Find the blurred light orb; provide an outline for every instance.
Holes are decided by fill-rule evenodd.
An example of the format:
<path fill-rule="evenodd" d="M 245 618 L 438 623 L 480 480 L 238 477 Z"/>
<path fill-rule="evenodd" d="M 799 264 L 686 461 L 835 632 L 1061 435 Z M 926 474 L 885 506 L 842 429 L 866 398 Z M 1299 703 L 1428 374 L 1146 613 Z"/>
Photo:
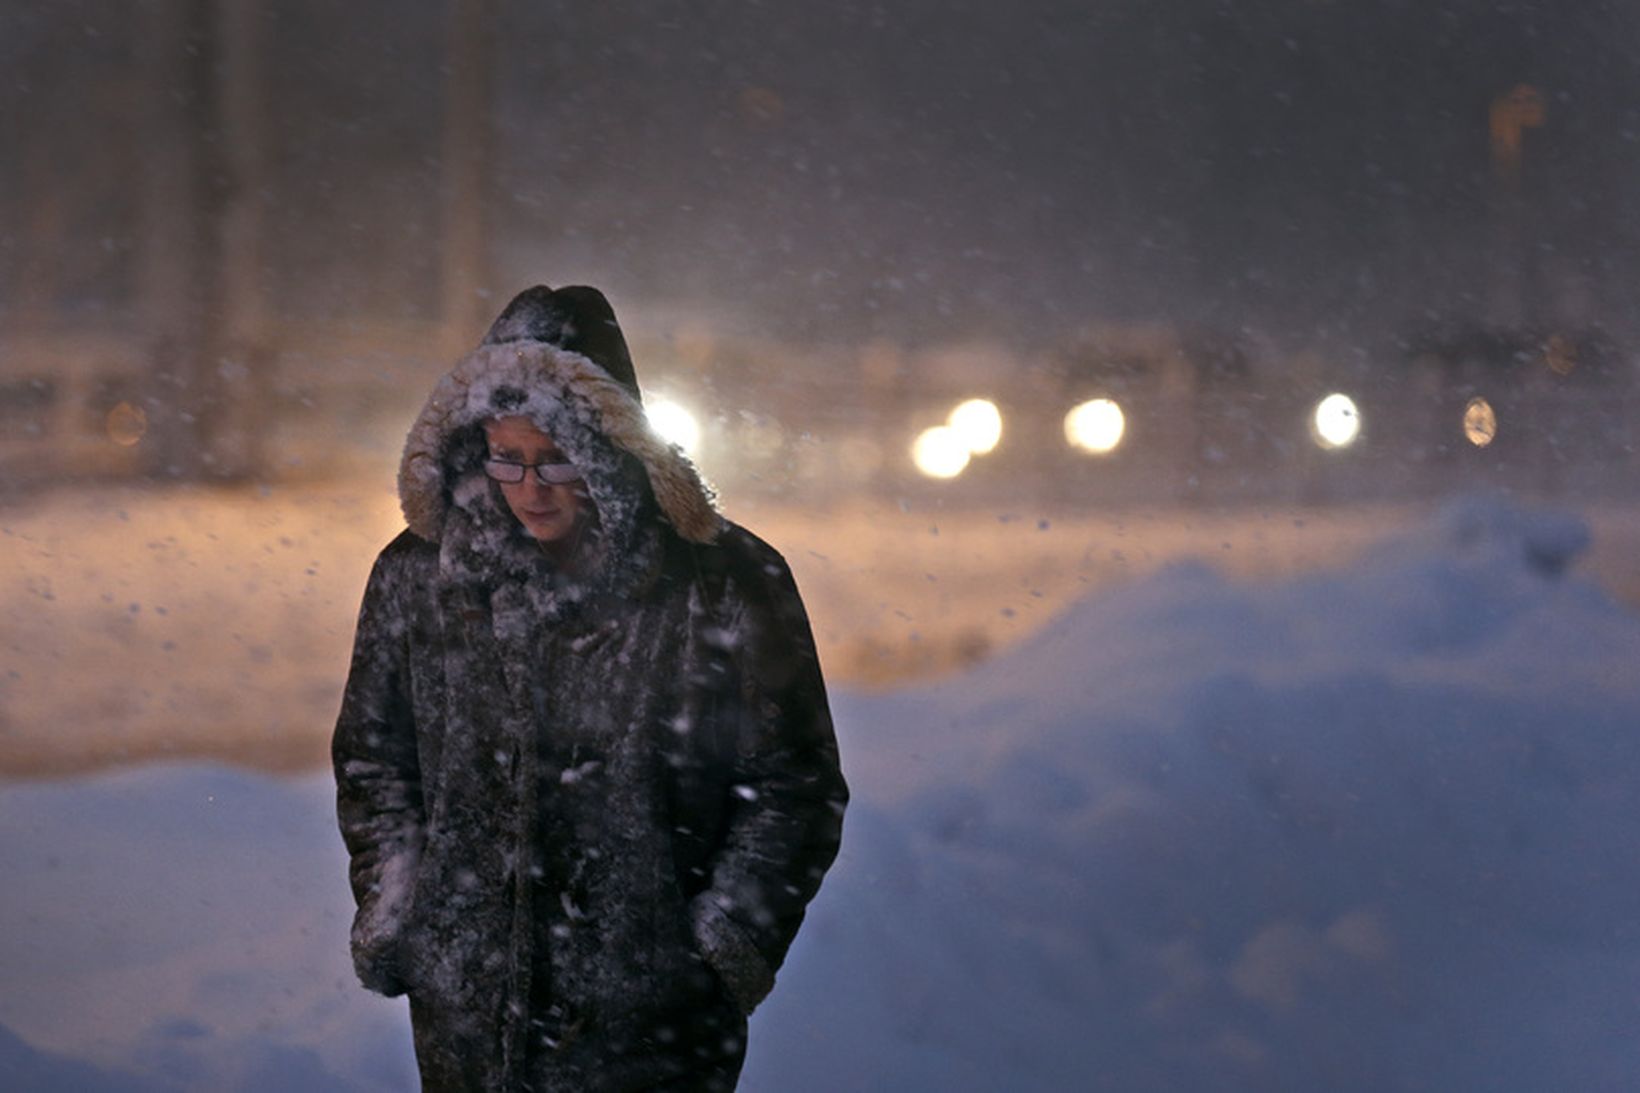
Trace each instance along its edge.
<path fill-rule="evenodd" d="M 1002 418 L 998 407 L 988 399 L 974 398 L 962 402 L 949 415 L 948 426 L 958 434 L 971 454 L 987 454 L 995 449 L 1001 438 L 1003 426 Z"/>
<path fill-rule="evenodd" d="M 144 410 L 128 402 L 122 401 L 109 410 L 105 418 L 105 430 L 108 437 L 113 443 L 127 447 L 135 446 L 147 432 L 147 419 Z"/>
<path fill-rule="evenodd" d="M 961 435 L 948 424 L 925 429 L 917 438 L 912 447 L 913 462 L 921 473 L 928 477 L 944 479 L 956 478 L 966 467 L 970 458 L 970 449 Z"/>
<path fill-rule="evenodd" d="M 661 438 L 680 447 L 688 454 L 692 456 L 697 455 L 701 439 L 701 428 L 695 416 L 680 404 L 666 399 L 657 399 L 647 405 L 645 413 L 651 427 Z"/>
<path fill-rule="evenodd" d="M 1497 428 L 1496 414 L 1489 402 L 1483 398 L 1478 397 L 1470 399 L 1466 406 L 1463 417 L 1463 429 L 1465 437 L 1476 447 L 1486 447 L 1495 439 Z"/>
<path fill-rule="evenodd" d="M 1105 454 L 1115 450 L 1121 442 L 1125 431 L 1125 417 L 1117 402 L 1106 398 L 1098 398 L 1081 403 L 1070 411 L 1064 419 L 1064 430 L 1067 441 L 1071 445 L 1096 454 Z"/>
<path fill-rule="evenodd" d="M 1570 375 L 1576 368 L 1578 363 L 1577 344 L 1559 333 L 1550 336 L 1544 347 L 1545 360 L 1551 370 L 1556 374 L 1562 376 Z"/>
<path fill-rule="evenodd" d="M 1341 393 L 1333 393 L 1320 400 L 1315 409 L 1312 420 L 1312 427 L 1315 439 L 1323 448 L 1336 449 L 1348 447 L 1358 438 L 1361 426 L 1360 414 L 1356 403 L 1348 396 Z"/>

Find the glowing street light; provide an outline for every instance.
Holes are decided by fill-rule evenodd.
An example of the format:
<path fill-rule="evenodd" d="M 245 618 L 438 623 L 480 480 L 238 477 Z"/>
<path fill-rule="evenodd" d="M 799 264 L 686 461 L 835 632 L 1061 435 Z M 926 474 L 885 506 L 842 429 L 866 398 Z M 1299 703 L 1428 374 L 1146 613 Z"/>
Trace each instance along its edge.
<path fill-rule="evenodd" d="M 134 446 L 143 438 L 148 426 L 147 416 L 141 408 L 123 400 L 110 410 L 105 417 L 105 428 L 108 438 L 116 444 L 126 447 Z"/>
<path fill-rule="evenodd" d="M 949 416 L 947 425 L 957 433 L 971 454 L 986 454 L 994 450 L 1000 440 L 1003 426 L 1001 414 L 996 404 L 987 399 L 975 398 L 960 403 Z"/>
<path fill-rule="evenodd" d="M 970 460 L 970 448 L 957 430 L 946 424 L 925 429 L 916 439 L 912 448 L 912 458 L 919 471 L 927 477 L 945 479 L 954 478 L 962 473 Z"/>
<path fill-rule="evenodd" d="M 1476 447 L 1486 447 L 1495 439 L 1497 428 L 1496 412 L 1486 399 L 1477 397 L 1471 399 L 1466 406 L 1463 418 L 1463 429 L 1465 437 Z"/>
<path fill-rule="evenodd" d="M 1118 404 L 1109 398 L 1098 398 L 1081 403 L 1070 411 L 1064 419 L 1064 429 L 1067 442 L 1073 446 L 1095 454 L 1106 454 L 1115 450 L 1121 442 L 1125 431 L 1125 417 Z"/>
<path fill-rule="evenodd" d="M 646 404 L 645 412 L 651 427 L 661 438 L 680 447 L 692 457 L 697 454 L 701 439 L 701 431 L 698 421 L 692 413 L 678 403 L 664 399 L 658 399 Z"/>
<path fill-rule="evenodd" d="M 1319 446 L 1329 449 L 1341 449 L 1354 443 L 1359 436 L 1361 420 L 1357 405 L 1350 397 L 1341 393 L 1333 393 L 1320 400 L 1314 411 L 1311 424 L 1314 437 Z"/>

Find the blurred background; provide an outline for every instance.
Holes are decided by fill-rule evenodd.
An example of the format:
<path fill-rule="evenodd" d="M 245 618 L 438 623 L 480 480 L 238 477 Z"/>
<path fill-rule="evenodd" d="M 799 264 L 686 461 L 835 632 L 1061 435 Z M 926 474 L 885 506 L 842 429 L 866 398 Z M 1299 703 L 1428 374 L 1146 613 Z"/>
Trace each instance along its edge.
<path fill-rule="evenodd" d="M 657 426 L 692 452 L 726 507 L 786 552 L 805 590 L 830 678 L 849 687 L 891 688 L 970 665 L 1037 628 L 1075 595 L 1191 555 L 1252 578 L 1329 563 L 1451 494 L 1479 490 L 1585 505 L 1597 530 L 1593 567 L 1618 593 L 1637 600 L 1633 286 L 1640 277 L 1640 8 L 1603 2 L 1111 2 L 671 2 L 72 0 L 46 5 L 0 2 L 0 617 L 0 771 L 47 774 L 168 755 L 209 755 L 288 770 L 322 764 L 365 570 L 398 526 L 392 479 L 404 430 L 431 384 L 516 290 L 536 282 L 598 284 L 621 315 Z"/>

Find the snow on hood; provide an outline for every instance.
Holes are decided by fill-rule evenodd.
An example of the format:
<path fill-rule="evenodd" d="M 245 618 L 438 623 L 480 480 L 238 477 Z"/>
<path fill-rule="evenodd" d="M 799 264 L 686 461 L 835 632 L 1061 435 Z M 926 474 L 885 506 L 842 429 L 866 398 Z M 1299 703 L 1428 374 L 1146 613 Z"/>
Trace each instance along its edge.
<path fill-rule="evenodd" d="M 689 541 L 710 542 L 723 524 L 696 469 L 679 448 L 664 441 L 650 429 L 639 401 L 587 357 L 543 342 L 514 342 L 481 346 L 463 358 L 437 383 L 407 436 L 399 473 L 399 498 L 410 531 L 429 541 L 439 541 L 450 507 L 487 492 L 477 447 L 469 443 L 477 426 L 485 420 L 507 414 L 523 415 L 554 439 L 581 471 L 605 522 L 619 522 L 621 513 L 640 503 L 641 487 L 629 482 L 621 455 L 635 461 L 664 517 Z"/>

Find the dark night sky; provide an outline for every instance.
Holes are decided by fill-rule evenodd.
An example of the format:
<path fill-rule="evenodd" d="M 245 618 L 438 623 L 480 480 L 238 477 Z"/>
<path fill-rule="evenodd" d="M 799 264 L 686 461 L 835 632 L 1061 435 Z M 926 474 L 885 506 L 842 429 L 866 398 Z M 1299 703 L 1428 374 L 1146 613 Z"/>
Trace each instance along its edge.
<path fill-rule="evenodd" d="M 1245 326 L 1287 341 L 1378 338 L 1424 313 L 1478 314 L 1493 264 L 1486 112 L 1491 97 L 1524 80 L 1547 96 L 1548 126 L 1527 135 L 1525 182 L 1543 317 L 1627 325 L 1631 284 L 1640 278 L 1640 220 L 1630 206 L 1640 175 L 1640 9 L 1619 0 L 1525 3 L 1294 0 L 980 4 L 961 0 L 815 4 L 653 1 L 497 3 L 498 154 L 492 191 L 499 292 L 524 279 L 594 280 L 624 298 L 726 311 L 787 334 L 828 338 L 986 336 L 1046 340 L 1086 319 L 1152 319 Z M 430 305 L 437 223 L 440 4 L 296 1 L 273 6 L 266 45 L 274 62 L 273 264 L 288 308 L 313 315 L 363 307 L 411 314 Z M 92 178 L 106 220 L 137 149 L 119 140 L 119 95 L 108 92 L 133 15 L 113 0 L 82 0 L 41 9 L 15 2 L 0 7 L 0 60 L 13 75 L 0 100 L 0 139 L 8 148 L 0 272 L 15 285 L 34 196 L 55 177 Z M 96 269 L 117 270 L 123 233 L 81 212 L 104 257 L 75 283 L 97 285 Z"/>
<path fill-rule="evenodd" d="M 1529 134 L 1528 175 L 1538 242 L 1564 250 L 1571 277 L 1599 277 L 1606 262 L 1631 270 L 1636 228 L 1624 203 L 1637 171 L 1633 95 L 1640 22 L 1620 5 L 1206 3 L 981 5 L 921 2 L 871 6 L 707 5 L 701 15 L 624 34 L 620 10 L 607 9 L 568 30 L 541 16 L 519 40 L 546 44 L 510 67 L 509 164 L 502 188 L 527 219 L 593 257 L 609 238 L 627 238 L 620 258 L 671 289 L 700 263 L 715 283 L 775 311 L 805 311 L 818 322 L 1023 333 L 1036 324 L 1080 316 L 1198 318 L 1284 329 L 1381 324 L 1424 309 L 1463 309 L 1466 294 L 1484 295 L 1490 186 L 1486 118 L 1491 97 L 1526 79 L 1550 96 L 1550 128 Z M 773 91 L 782 107 L 774 120 L 743 108 L 747 88 Z"/>

